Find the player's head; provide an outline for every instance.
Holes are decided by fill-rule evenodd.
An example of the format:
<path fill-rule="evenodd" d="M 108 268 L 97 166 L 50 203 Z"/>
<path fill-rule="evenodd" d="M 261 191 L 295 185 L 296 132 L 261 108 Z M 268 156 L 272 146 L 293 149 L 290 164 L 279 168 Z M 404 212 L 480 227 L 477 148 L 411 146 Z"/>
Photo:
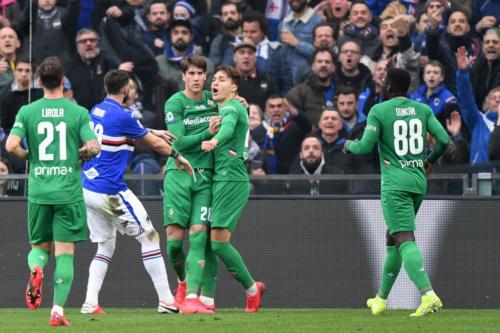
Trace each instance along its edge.
<path fill-rule="evenodd" d="M 104 85 L 106 92 L 108 96 L 123 96 L 123 101 L 120 102 L 125 103 L 129 92 L 129 73 L 126 71 L 117 69 L 119 70 L 112 70 L 107 73 L 104 78 Z"/>
<path fill-rule="evenodd" d="M 185 90 L 188 90 L 190 93 L 197 94 L 203 91 L 205 85 L 206 77 L 206 72 L 207 64 L 206 60 L 202 57 L 197 55 L 193 55 L 183 59 L 180 63 L 181 69 L 182 75 L 181 73 L 182 79 L 185 84 Z"/>
<path fill-rule="evenodd" d="M 299 156 L 302 162 L 307 165 L 313 165 L 320 162 L 323 156 L 323 151 L 321 143 L 318 138 L 314 136 L 311 136 L 304 139 L 301 145 L 300 155 Z"/>
<path fill-rule="evenodd" d="M 238 85 L 238 80 L 240 79 L 240 75 L 238 71 L 234 68 L 230 66 L 224 65 L 220 65 L 216 67 L 215 72 L 213 76 L 211 87 L 212 89 L 213 99 L 219 103 L 225 102 L 235 97 L 237 93 Z"/>
<path fill-rule="evenodd" d="M 444 67 L 439 61 L 435 60 L 431 60 L 424 68 L 424 73 L 423 78 L 425 83 L 428 88 L 432 89 L 436 89 L 444 80 Z"/>
<path fill-rule="evenodd" d="M 402 69 L 396 68 L 390 68 L 388 71 L 385 79 L 382 86 L 382 95 L 383 99 L 388 99 L 401 96 L 406 96 L 411 80 L 410 74 L 406 71 Z"/>
<path fill-rule="evenodd" d="M 37 69 L 36 76 L 39 77 L 40 83 L 43 88 L 49 90 L 55 90 L 59 88 L 62 90 L 63 86 L 64 74 L 64 68 L 62 63 L 60 59 L 56 57 L 52 56 L 44 59 Z"/>

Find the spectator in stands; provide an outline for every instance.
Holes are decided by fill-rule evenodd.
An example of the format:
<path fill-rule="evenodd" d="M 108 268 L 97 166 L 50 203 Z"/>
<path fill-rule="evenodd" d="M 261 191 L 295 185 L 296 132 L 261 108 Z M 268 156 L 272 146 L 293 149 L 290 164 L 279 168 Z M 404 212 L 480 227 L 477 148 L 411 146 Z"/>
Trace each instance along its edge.
<path fill-rule="evenodd" d="M 365 87 L 361 92 L 358 97 L 358 112 L 362 112 L 367 116 L 372 106 L 383 101 L 381 94 L 381 90 L 383 81 L 387 73 L 388 65 L 388 60 L 384 59 L 380 59 L 376 64 L 372 82 Z"/>
<path fill-rule="evenodd" d="M 368 67 L 361 63 L 360 64 L 361 54 L 361 47 L 355 40 L 349 40 L 340 45 L 339 60 L 336 65 L 336 69 L 333 74 L 333 78 L 335 82 L 335 87 L 338 89 L 343 89 L 350 88 L 360 92 L 372 81 L 372 75 Z"/>
<path fill-rule="evenodd" d="M 417 17 L 415 29 L 412 35 L 412 41 L 414 48 L 416 52 L 420 53 L 420 67 L 423 68 L 427 64 L 428 60 L 426 46 L 426 37 L 425 30 L 429 22 L 429 18 L 425 12 L 421 12 Z"/>
<path fill-rule="evenodd" d="M 429 14 L 429 26 L 427 32 L 427 37 L 426 42 L 429 59 L 438 60 L 444 65 L 445 71 L 445 85 L 454 95 L 457 92 L 455 74 L 457 69 L 457 65 L 454 54 L 460 46 L 465 46 L 469 57 L 477 57 L 481 49 L 479 40 L 470 34 L 470 26 L 464 13 L 460 11 L 455 11 L 450 14 L 446 23 L 446 32 L 440 35 L 439 24 L 442 19 L 441 11 L 437 10 Z"/>
<path fill-rule="evenodd" d="M 349 23 L 348 21 L 350 5 L 351 5 L 349 1 L 345 0 L 325 0 L 320 3 L 314 8 L 315 12 L 326 19 L 328 23 L 332 24 L 337 32 L 342 33 L 345 25 Z"/>
<path fill-rule="evenodd" d="M 348 41 L 354 41 L 359 45 L 363 55 L 373 58 L 376 50 L 379 48 L 381 42 L 378 35 L 378 31 L 376 27 L 370 23 L 372 20 L 372 15 L 368 6 L 364 1 L 356 1 L 351 5 L 349 17 L 349 24 L 346 25 L 343 31 L 343 35 L 339 39 L 338 44 L 341 45 Z"/>
<path fill-rule="evenodd" d="M 181 76 L 180 61 L 185 58 L 193 54 L 201 54 L 201 49 L 194 44 L 192 26 L 189 20 L 175 19 L 170 23 L 169 30 L 170 37 L 166 44 L 164 54 L 157 56 L 156 60 L 159 66 L 160 73 L 169 79 L 177 81 L 179 89 L 182 90 L 184 86 Z M 214 69 L 213 63 L 205 57 L 203 57 L 207 62 L 207 83 L 211 81 Z"/>
<path fill-rule="evenodd" d="M 14 74 L 13 72 L 15 68 L 17 55 L 17 51 L 21 46 L 18 36 L 15 30 L 9 27 L 5 27 L 0 29 L 0 98 L 10 91 L 11 86 L 14 79 Z"/>
<path fill-rule="evenodd" d="M 489 159 L 492 161 L 499 161 L 500 159 L 500 117 L 498 117 L 496 124 L 490 138 L 489 145 Z M 499 102 L 497 113 L 500 114 L 500 104 Z"/>
<path fill-rule="evenodd" d="M 304 113 L 312 125 L 316 126 L 320 117 L 321 113 L 325 106 L 333 107 L 335 91 L 335 85 L 332 75 L 334 71 L 334 56 L 331 50 L 327 48 L 321 48 L 314 51 L 313 57 L 312 70 L 312 74 L 304 82 L 297 85 L 291 89 L 286 98 L 291 105 L 299 111 Z"/>
<path fill-rule="evenodd" d="M 67 76 L 71 82 L 74 93 L 74 97 L 78 104 L 90 110 L 103 99 L 104 92 L 104 85 L 103 80 L 104 76 L 109 70 L 114 69 L 107 57 L 101 50 L 99 46 L 99 36 L 95 30 L 84 28 L 79 31 L 76 36 L 77 54 L 73 59 L 66 63 L 65 67 Z M 119 68 L 128 71 L 132 71 L 134 65 L 130 62 L 121 63 Z"/>
<path fill-rule="evenodd" d="M 235 3 L 229 2 L 225 2 L 221 9 L 221 19 L 223 27 L 223 31 L 214 38 L 210 47 L 209 58 L 215 66 L 222 63 L 230 65 L 232 62 L 233 50 L 231 44 L 237 42 L 237 38 L 241 32 L 241 13 L 239 7 Z"/>
<path fill-rule="evenodd" d="M 188 2 L 186 1 L 177 1 L 174 7 L 173 12 L 173 17 L 174 19 L 178 19 L 191 20 L 196 14 L 195 8 Z"/>
<path fill-rule="evenodd" d="M 80 0 L 68 0 L 66 8 L 56 6 L 56 0 L 37 0 L 26 4 L 23 15 L 20 19 L 16 31 L 20 31 L 24 40 L 28 40 L 30 32 L 30 12 L 34 13 L 32 27 L 32 59 L 35 64 L 40 62 L 48 56 L 56 56 L 64 61 L 69 61 L 72 55 L 73 45 L 73 39 L 78 21 Z M 28 49 L 29 43 L 24 42 L 23 47 L 24 53 L 28 53 Z M 29 9 L 32 2 L 34 7 Z"/>
<path fill-rule="evenodd" d="M 301 145 L 299 157 L 290 167 L 290 174 L 316 175 L 327 174 L 337 172 L 331 172 L 325 161 L 323 149 L 321 143 L 317 137 L 311 136 L 304 139 Z M 310 194 L 319 194 L 319 190 L 315 190 Z"/>
<path fill-rule="evenodd" d="M 436 60 L 432 60 L 424 67 L 423 79 L 424 83 L 411 95 L 411 99 L 428 105 L 433 111 L 436 116 L 443 126 L 446 126 L 446 120 L 449 118 L 452 111 L 458 111 L 458 105 L 455 96 L 448 90 L 443 82 L 444 80 L 444 68 L 442 64 Z"/>
<path fill-rule="evenodd" d="M 242 35 L 243 39 L 252 41 L 257 48 L 257 68 L 260 72 L 265 73 L 270 77 L 274 79 L 277 85 L 281 95 L 285 95 L 292 87 L 292 74 L 291 69 L 286 62 L 283 62 L 283 55 L 284 49 L 280 42 L 271 42 L 266 36 L 268 32 L 268 27 L 266 18 L 260 13 L 253 11 L 244 14 L 242 18 Z"/>
<path fill-rule="evenodd" d="M 472 3 L 472 22 L 477 25 L 475 27 L 477 32 L 480 33 L 485 30 L 499 24 L 500 14 L 500 1 L 482 0 L 473 0 Z"/>
<path fill-rule="evenodd" d="M 278 90 L 275 82 L 264 73 L 257 70 L 256 61 L 257 63 L 256 48 L 251 41 L 244 41 L 235 45 L 233 59 L 235 64 L 235 68 L 242 74 L 238 85 L 239 91 L 239 95 L 247 100 L 247 103 L 256 104 L 263 108 L 268 97 L 277 94 Z"/>
<path fill-rule="evenodd" d="M 8 160 L 0 155 L 0 176 L 5 176 L 9 175 L 13 173 L 12 168 Z M 11 181 L 7 180 L 0 180 L 0 197 L 4 197 L 9 196 L 9 191 L 8 186 Z"/>
<path fill-rule="evenodd" d="M 27 57 L 19 57 L 16 63 L 16 67 L 14 71 L 14 80 L 9 91 L 1 100 L 1 122 L 5 132 L 9 133 L 14 123 L 17 113 L 22 106 L 39 99 L 43 96 L 43 90 L 39 89 L 33 88 L 33 75 L 32 66 Z M 31 100 L 29 100 L 29 96 L 31 93 Z"/>
<path fill-rule="evenodd" d="M 343 146 L 345 142 L 346 134 L 344 127 L 344 123 L 339 112 L 331 108 L 323 110 L 318 125 L 319 130 L 317 131 L 316 136 L 320 141 L 322 146 L 326 163 L 330 170 L 330 173 L 349 173 L 353 169 L 351 156 L 342 153 Z"/>
<path fill-rule="evenodd" d="M 335 28 L 331 23 L 327 22 L 322 22 L 314 27 L 313 32 L 313 44 L 315 48 L 330 48 L 335 54 L 336 50 L 336 32 Z"/>
<path fill-rule="evenodd" d="M 311 129 L 311 125 L 303 113 L 290 106 L 286 100 L 278 95 L 274 95 L 267 98 L 265 111 L 266 115 L 262 125 L 256 127 L 253 131 L 253 135 L 254 139 L 259 145 L 266 156 L 268 163 L 270 169 L 268 173 L 277 174 L 285 174 L 289 173 L 290 166 L 299 152 L 300 144 L 307 134 Z"/>
<path fill-rule="evenodd" d="M 299 67 L 309 66 L 309 58 L 313 55 L 314 51 L 312 32 L 315 26 L 323 21 L 322 17 L 314 13 L 313 9 L 307 6 L 308 0 L 288 0 L 291 11 L 284 19 L 279 26 L 280 36 L 280 40 L 284 45 L 284 50 L 283 61 L 286 62 L 292 71 L 292 76 L 293 84 L 298 84 Z"/>
<path fill-rule="evenodd" d="M 263 112 L 259 105 L 255 104 L 250 104 L 248 108 L 249 110 L 249 130 L 252 131 L 263 123 Z"/>
<path fill-rule="evenodd" d="M 144 19 L 145 10 L 144 6 L 145 0 L 126 0 L 126 1 L 132 9 L 133 13 L 133 19 L 128 27 L 130 29 L 135 32 L 138 36 L 142 35 L 147 29 L 147 20 Z"/>
<path fill-rule="evenodd" d="M 146 7 L 146 16 L 149 27 L 142 35 L 142 39 L 147 46 L 151 49 L 155 56 L 160 55 L 164 50 L 165 40 L 168 34 L 167 31 L 168 22 L 170 21 L 171 14 L 168 10 L 164 0 L 151 0 Z"/>
<path fill-rule="evenodd" d="M 471 78 L 477 105 L 483 105 L 485 96 L 487 95 L 489 91 L 495 87 L 500 85 L 500 28 L 491 28 L 486 31 L 483 37 L 482 53 L 478 57 L 474 65 L 471 70 Z"/>
<path fill-rule="evenodd" d="M 133 24 L 134 18 L 134 11 L 132 7 L 124 0 L 97 0 L 99 1 L 94 1 L 95 7 L 93 14 L 93 25 L 94 29 L 99 29 L 100 24 L 103 18 L 107 17 L 117 21 L 120 25 L 125 26 L 129 26 Z"/>
<path fill-rule="evenodd" d="M 462 46 L 458 49 L 456 54 L 457 72 L 456 76 L 457 80 L 458 102 L 464 122 L 471 134 L 470 151 L 470 163 L 475 164 L 486 163 L 489 161 L 488 154 L 488 146 L 490 135 L 493 130 L 498 118 L 498 106 L 500 103 L 500 87 L 497 87 L 490 91 L 486 99 L 484 114 L 476 104 L 472 86 L 469 76 L 469 68 L 473 60 L 468 58 L 466 48 Z"/>
<path fill-rule="evenodd" d="M 358 111 L 358 99 L 357 92 L 351 88 L 347 88 L 343 90 L 338 90 L 336 94 L 336 108 L 341 116 L 344 123 L 344 130 L 349 134 L 355 125 L 366 120 L 364 113 Z"/>

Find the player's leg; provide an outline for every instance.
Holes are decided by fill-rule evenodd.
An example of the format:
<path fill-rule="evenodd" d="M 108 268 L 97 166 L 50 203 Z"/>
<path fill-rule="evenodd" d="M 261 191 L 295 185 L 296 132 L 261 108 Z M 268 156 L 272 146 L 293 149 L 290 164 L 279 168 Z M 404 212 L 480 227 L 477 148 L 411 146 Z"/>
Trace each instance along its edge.
<path fill-rule="evenodd" d="M 43 296 L 43 279 L 44 275 L 43 270 L 48 262 L 53 239 L 52 232 L 52 222 L 53 214 L 51 205 L 39 205 L 28 201 L 28 229 L 31 246 L 31 250 L 28 255 L 28 264 L 30 271 L 25 297 L 27 306 L 31 309 L 36 310 L 41 304 Z"/>
<path fill-rule="evenodd" d="M 212 249 L 210 240 L 211 234 L 209 229 L 208 235 L 208 239 L 206 244 L 205 253 L 205 268 L 203 273 L 202 282 L 200 293 L 200 301 L 207 306 L 211 310 L 215 311 L 215 295 L 217 278 L 218 270 L 218 260 L 216 255 Z"/>
<path fill-rule="evenodd" d="M 83 199 L 81 202 L 54 206 L 53 233 L 55 248 L 56 265 L 54 275 L 54 304 L 51 313 L 51 318 L 49 324 L 53 326 L 69 326 L 69 322 L 64 317 L 64 313 L 63 308 L 66 302 L 73 283 L 74 273 L 74 259 L 75 243 L 87 240 L 87 235 L 86 226 L 87 222 L 86 209 Z"/>
<path fill-rule="evenodd" d="M 105 312 L 99 305 L 99 294 L 115 249 L 116 239 L 116 229 L 112 222 L 111 216 L 103 207 L 109 207 L 107 200 L 108 195 L 94 192 L 84 189 L 84 197 L 87 210 L 87 223 L 90 233 L 90 238 L 93 243 L 97 243 L 97 251 L 89 267 L 89 277 L 88 281 L 85 301 L 81 309 L 81 314 L 101 314 Z"/>
<path fill-rule="evenodd" d="M 129 190 L 118 192 L 119 203 L 116 211 L 122 212 L 117 218 L 115 226 L 118 231 L 126 233 L 129 236 L 135 237 L 141 246 L 143 264 L 153 283 L 158 296 L 159 302 L 158 311 L 162 313 L 178 313 L 178 309 L 174 304 L 174 298 L 171 292 L 169 284 L 164 260 L 160 248 L 160 240 L 159 235 L 155 230 L 147 213 L 143 205 L 134 194 Z M 125 227 L 123 224 L 124 221 L 128 222 Z"/>
<path fill-rule="evenodd" d="M 255 312 L 259 310 L 261 297 L 265 290 L 265 285 L 260 282 L 255 282 L 244 262 L 240 254 L 230 242 L 231 236 L 235 229 L 240 215 L 248 200 L 249 190 L 249 184 L 245 182 L 214 182 L 213 193 L 211 243 L 212 248 L 214 252 L 224 263 L 231 274 L 242 284 L 246 291 L 247 295 L 247 312 Z"/>

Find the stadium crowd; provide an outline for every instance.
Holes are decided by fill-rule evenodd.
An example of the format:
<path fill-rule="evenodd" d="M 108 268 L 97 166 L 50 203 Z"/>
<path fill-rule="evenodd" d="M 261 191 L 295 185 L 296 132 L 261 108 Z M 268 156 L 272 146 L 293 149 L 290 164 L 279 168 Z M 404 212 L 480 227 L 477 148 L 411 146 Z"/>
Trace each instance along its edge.
<path fill-rule="evenodd" d="M 345 141 L 361 138 L 371 106 L 381 102 L 380 88 L 389 67 L 406 69 L 412 76 L 409 98 L 429 105 L 450 136 L 451 144 L 434 169 L 438 172 L 463 172 L 473 166 L 484 166 L 500 157 L 500 0 L 399 0 L 357 1 L 335 0 L 181 0 L 5 0 L 0 2 L 0 130 L 2 162 L 11 173 L 25 173 L 25 164 L 6 154 L 3 146 L 20 106 L 43 96 L 36 80 L 31 79 L 34 67 L 47 56 L 55 55 L 64 61 L 66 77 L 65 96 L 90 110 L 104 98 L 103 77 L 109 70 L 118 68 L 130 72 L 133 81 L 126 106 L 139 117 L 146 128 L 165 129 L 164 103 L 171 95 L 183 88 L 180 72 L 180 61 L 191 54 L 202 54 L 207 62 L 208 84 L 216 64 L 229 64 L 239 70 L 243 78 L 239 84 L 239 94 L 248 101 L 251 132 L 249 147 L 249 172 L 254 175 L 277 174 L 307 174 L 379 173 L 378 152 L 360 156 L 344 155 L 341 150 Z M 149 148 L 138 146 L 129 169 L 136 174 L 160 174 L 164 160 Z M 458 64 L 454 53 L 463 45 L 473 62 L 469 68 Z M 429 150 L 435 144 L 429 139 Z"/>

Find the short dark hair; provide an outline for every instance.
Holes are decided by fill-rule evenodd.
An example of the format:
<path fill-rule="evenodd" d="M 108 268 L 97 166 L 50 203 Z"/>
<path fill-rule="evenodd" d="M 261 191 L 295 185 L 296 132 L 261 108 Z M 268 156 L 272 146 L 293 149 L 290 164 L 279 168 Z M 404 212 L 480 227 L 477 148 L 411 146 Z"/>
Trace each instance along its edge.
<path fill-rule="evenodd" d="M 107 73 L 104 78 L 104 84 L 106 92 L 111 95 L 119 94 L 122 88 L 128 85 L 130 77 L 129 72 L 122 70 L 116 69 L 118 70 L 112 70 Z"/>
<path fill-rule="evenodd" d="M 198 55 L 191 55 L 181 60 L 180 64 L 181 70 L 181 72 L 185 74 L 188 70 L 190 66 L 193 66 L 197 68 L 202 69 L 205 73 L 207 69 L 207 64 L 206 60 L 202 57 Z"/>
<path fill-rule="evenodd" d="M 42 63 L 37 68 L 36 74 L 40 79 L 41 85 L 48 90 L 52 90 L 58 88 L 61 84 L 64 77 L 64 69 L 62 61 L 58 58 L 54 56 L 51 56 L 44 59 Z"/>
<path fill-rule="evenodd" d="M 25 55 L 21 55 L 21 56 L 16 57 L 16 66 L 20 63 L 24 63 L 29 64 L 32 68 L 32 63 L 30 61 L 29 57 Z"/>
<path fill-rule="evenodd" d="M 240 72 L 235 68 L 224 64 L 219 64 L 215 69 L 214 74 L 220 71 L 224 72 L 234 84 L 238 84 L 239 80 L 240 80 L 241 76 Z"/>
<path fill-rule="evenodd" d="M 222 8 L 226 6 L 234 5 L 238 13 L 241 13 L 241 10 L 240 5 L 229 0 L 225 0 L 227 1 L 224 1 L 220 8 L 221 8 L 221 12 L 222 12 Z"/>
<path fill-rule="evenodd" d="M 366 6 L 366 7 L 370 13 L 371 15 L 372 13 L 372 12 L 369 6 L 365 1 L 361 0 L 355 0 L 353 1 L 352 1 L 350 9 L 351 8 L 355 5 L 360 4 L 361 4 L 365 6 Z"/>
<path fill-rule="evenodd" d="M 321 48 L 316 48 L 311 58 L 313 63 L 315 59 L 318 54 L 321 53 L 326 52 L 330 54 L 332 59 L 333 64 L 336 60 L 335 54 L 333 52 L 330 48 L 326 47 L 319 47 Z"/>
<path fill-rule="evenodd" d="M 145 9 L 145 13 L 148 14 L 150 13 L 150 8 L 151 10 L 152 5 L 157 4 L 164 4 L 166 9 L 168 13 L 168 10 L 166 0 L 150 0 L 147 4 Z"/>
<path fill-rule="evenodd" d="M 336 91 L 335 96 L 335 101 L 337 101 L 339 95 L 353 95 L 357 98 L 355 99 L 358 100 L 358 93 L 357 89 L 354 88 L 356 87 L 344 85 Z"/>
<path fill-rule="evenodd" d="M 243 14 L 242 21 L 241 20 L 241 25 L 242 27 L 244 23 L 249 23 L 256 22 L 258 23 L 261 31 L 262 31 L 264 35 L 268 34 L 269 27 L 268 26 L 268 22 L 264 15 L 262 13 L 255 11 L 251 11 Z"/>
<path fill-rule="evenodd" d="M 328 22 L 325 21 L 318 24 L 313 28 L 313 33 L 312 31 L 313 37 L 313 42 L 316 36 L 316 31 L 318 28 L 325 27 L 330 27 L 332 30 L 332 36 L 334 40 L 336 40 L 338 36 L 338 33 L 336 27 L 332 24 Z"/>
<path fill-rule="evenodd" d="M 388 69 L 385 81 L 386 81 L 386 84 L 390 85 L 390 92 L 392 96 L 401 95 L 406 95 L 411 82 L 411 77 L 409 73 L 405 70 L 398 68 L 392 68 Z"/>

